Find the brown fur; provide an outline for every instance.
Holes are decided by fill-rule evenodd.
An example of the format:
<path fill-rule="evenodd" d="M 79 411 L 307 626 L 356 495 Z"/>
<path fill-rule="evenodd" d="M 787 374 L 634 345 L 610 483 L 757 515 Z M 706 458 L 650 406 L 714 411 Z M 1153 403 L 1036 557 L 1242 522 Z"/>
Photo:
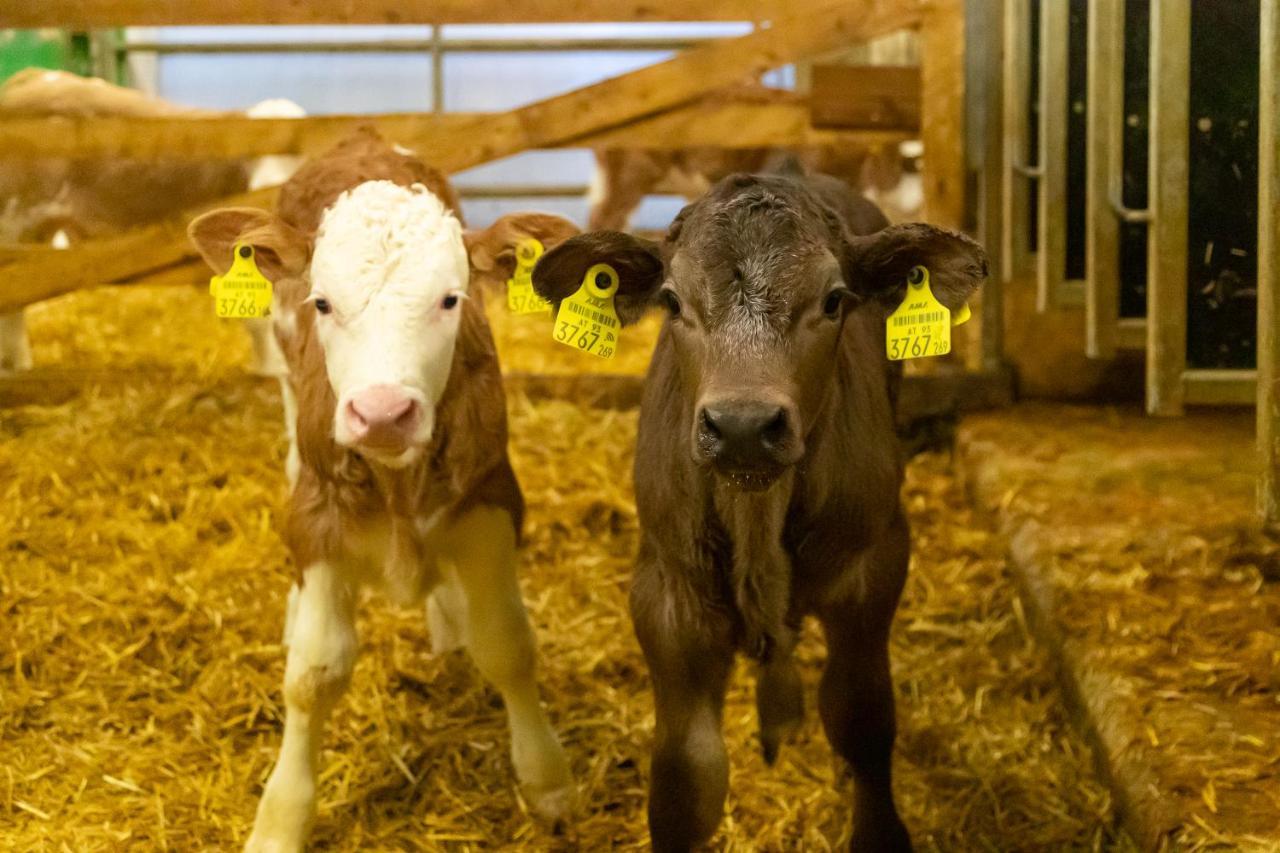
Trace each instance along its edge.
<path fill-rule="evenodd" d="M 620 270 L 620 317 L 632 319 L 660 297 L 673 307 L 654 352 L 642 401 L 636 453 L 636 496 L 642 534 L 631 600 L 633 620 L 653 678 L 657 714 L 648 814 L 655 851 L 687 851 L 711 835 L 720 819 L 729 776 L 718 724 L 734 654 L 741 650 L 760 662 L 758 694 L 764 752 L 769 760 L 801 714 L 800 686 L 789 656 L 800 621 L 813 614 L 825 629 L 829 656 L 819 696 L 827 738 L 854 770 L 855 850 L 902 850 L 911 845 L 891 799 L 890 760 L 895 731 L 886 639 L 908 566 L 909 536 L 899 497 L 902 464 L 894 433 L 893 400 L 899 370 L 885 356 L 884 325 L 887 308 L 901 300 L 910 266 L 927 265 L 939 300 L 957 310 L 987 274 L 982 249 L 962 235 L 919 224 L 888 227 L 882 213 L 831 177 L 739 176 L 727 178 L 678 216 L 661 247 L 615 232 L 585 233 L 547 254 L 534 272 L 534 286 L 549 300 L 565 298 L 591 263 L 608 262 Z M 744 403 L 778 409 L 778 431 L 757 457 L 726 464 L 717 451 L 723 438 L 704 424 L 710 406 Z"/>
<path fill-rule="evenodd" d="M 603 186 L 603 197 L 590 209 L 588 230 L 621 230 L 644 197 L 656 191 L 665 179 L 672 178 L 680 184 L 681 194 L 692 202 L 708 187 L 731 174 L 760 172 L 769 168 L 781 153 L 778 148 L 734 148 L 694 146 L 680 149 L 604 148 L 594 151 Z M 856 189 L 890 190 L 901 180 L 903 168 L 896 144 L 879 145 L 805 146 L 791 149 L 790 154 L 809 171 L 838 176 Z M 803 103 L 805 97 L 790 91 L 770 88 L 751 81 L 703 99 L 709 104 L 730 103 L 773 104 L 778 103 Z"/>

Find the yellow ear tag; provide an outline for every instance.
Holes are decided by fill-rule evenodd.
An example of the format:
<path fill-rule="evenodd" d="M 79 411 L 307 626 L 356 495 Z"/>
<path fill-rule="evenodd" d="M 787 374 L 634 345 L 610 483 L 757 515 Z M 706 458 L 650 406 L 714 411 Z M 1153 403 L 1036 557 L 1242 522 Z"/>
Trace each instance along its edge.
<path fill-rule="evenodd" d="M 539 296 L 533 288 L 531 277 L 535 265 L 544 251 L 544 247 L 537 239 L 528 238 L 518 241 L 516 248 L 516 267 L 513 275 L 507 282 L 507 303 L 509 310 L 518 315 L 548 312 L 551 308 L 551 304 Z"/>
<path fill-rule="evenodd" d="M 255 263 L 253 246 L 245 243 L 237 243 L 233 249 L 233 264 L 225 275 L 211 277 L 210 292 L 215 298 L 215 315 L 222 318 L 260 318 L 269 316 L 272 299 L 272 283 L 260 272 Z"/>
<path fill-rule="evenodd" d="M 608 264 L 597 264 L 587 270 L 582 284 L 576 292 L 562 301 L 557 312 L 553 335 L 555 341 L 602 358 L 611 359 L 616 355 L 621 325 L 614 306 L 614 297 L 618 288 L 617 272 Z"/>
<path fill-rule="evenodd" d="M 952 326 L 954 327 L 962 325 L 972 317 L 969 304 L 965 303 L 955 314 L 952 319 Z"/>
<path fill-rule="evenodd" d="M 894 360 L 945 355 L 951 351 L 951 312 L 935 298 L 931 290 L 927 267 L 917 266 L 909 270 L 907 294 L 904 300 L 886 320 L 886 347 L 888 358 Z"/>

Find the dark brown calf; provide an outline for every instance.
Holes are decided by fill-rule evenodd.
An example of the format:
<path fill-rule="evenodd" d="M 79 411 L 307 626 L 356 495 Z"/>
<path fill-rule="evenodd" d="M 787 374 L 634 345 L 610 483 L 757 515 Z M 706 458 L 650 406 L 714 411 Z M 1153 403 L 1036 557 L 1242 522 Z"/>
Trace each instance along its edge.
<path fill-rule="evenodd" d="M 852 767 L 855 781 L 853 847 L 859 850 L 909 850 L 910 841 L 893 804 L 890 777 L 895 721 L 886 639 L 908 568 L 909 532 L 900 501 L 901 464 L 892 412 L 899 369 L 885 358 L 885 313 L 903 299 L 909 269 L 928 266 L 937 298 L 957 310 L 987 275 L 984 251 L 967 237 L 918 223 L 889 227 L 880 211 L 833 178 L 736 175 L 679 214 L 661 247 L 615 231 L 583 234 L 546 253 L 534 273 L 535 288 L 554 302 L 574 291 L 591 264 L 609 262 L 621 275 L 616 307 L 626 323 L 657 302 L 670 312 L 652 358 L 641 409 L 635 475 L 642 536 L 631 597 L 632 617 L 654 681 L 657 717 L 649 807 L 651 836 L 656 851 L 685 851 L 711 836 L 721 818 L 729 771 L 720 729 L 724 692 L 736 651 L 758 661 L 758 706 L 765 757 L 772 762 L 780 741 L 802 716 L 802 696 L 791 653 L 803 617 L 817 616 L 829 644 L 818 704 L 828 740 Z"/>

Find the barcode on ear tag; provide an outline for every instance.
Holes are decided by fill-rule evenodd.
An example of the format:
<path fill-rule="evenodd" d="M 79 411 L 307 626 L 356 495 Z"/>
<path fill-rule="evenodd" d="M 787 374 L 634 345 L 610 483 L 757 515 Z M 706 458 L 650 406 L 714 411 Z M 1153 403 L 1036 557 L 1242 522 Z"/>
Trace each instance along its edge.
<path fill-rule="evenodd" d="M 616 355 L 621 325 L 614 306 L 614 297 L 618 288 L 617 272 L 608 264 L 598 264 L 588 269 L 581 285 L 575 293 L 563 300 L 556 315 L 553 337 L 558 342 L 601 358 L 610 359 Z"/>

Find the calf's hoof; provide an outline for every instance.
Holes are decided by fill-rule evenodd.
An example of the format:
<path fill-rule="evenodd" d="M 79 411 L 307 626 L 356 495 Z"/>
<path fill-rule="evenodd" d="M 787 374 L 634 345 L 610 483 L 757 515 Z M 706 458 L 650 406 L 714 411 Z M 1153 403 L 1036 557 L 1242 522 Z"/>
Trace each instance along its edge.
<path fill-rule="evenodd" d="M 301 853 L 304 849 L 304 843 L 301 837 L 266 837 L 255 829 L 246 843 L 244 853 Z"/>
<path fill-rule="evenodd" d="M 872 824 L 868 822 L 860 822 L 854 831 L 850 844 L 850 853 L 912 853 L 913 848 L 908 832 L 896 814 Z"/>
<path fill-rule="evenodd" d="M 558 829 L 562 825 L 570 818 L 576 807 L 577 794 L 575 786 L 571 782 L 557 787 L 544 788 L 529 784 L 521 785 L 521 792 L 531 811 L 536 817 Z"/>

